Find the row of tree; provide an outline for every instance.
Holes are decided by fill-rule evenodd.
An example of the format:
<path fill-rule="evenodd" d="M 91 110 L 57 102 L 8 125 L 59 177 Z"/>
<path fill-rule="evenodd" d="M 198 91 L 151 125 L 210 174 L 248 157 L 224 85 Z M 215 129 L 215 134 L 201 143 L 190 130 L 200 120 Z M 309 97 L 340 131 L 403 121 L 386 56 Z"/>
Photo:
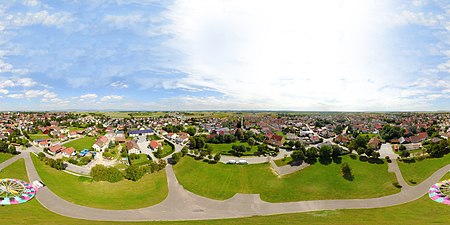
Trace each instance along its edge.
<path fill-rule="evenodd" d="M 291 155 L 293 159 L 293 161 L 302 161 L 306 159 L 307 158 L 314 158 L 318 157 L 325 158 L 336 157 L 341 155 L 345 152 L 342 148 L 337 145 L 324 145 L 319 148 L 313 147 L 311 147 L 307 149 L 303 146 L 296 150 L 295 149 Z"/>
<path fill-rule="evenodd" d="M 12 145 L 10 145 L 6 142 L 2 141 L 0 141 L 0 152 L 12 154 L 17 154 L 18 152 L 16 151 L 16 147 Z"/>

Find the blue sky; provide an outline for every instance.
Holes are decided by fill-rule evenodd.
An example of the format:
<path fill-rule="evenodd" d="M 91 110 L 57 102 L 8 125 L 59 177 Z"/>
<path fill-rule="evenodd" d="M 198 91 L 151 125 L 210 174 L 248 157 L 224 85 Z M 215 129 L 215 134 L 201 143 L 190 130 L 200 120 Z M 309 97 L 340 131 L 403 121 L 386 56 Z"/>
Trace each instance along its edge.
<path fill-rule="evenodd" d="M 424 0 L 406 1 L 372 0 L 365 1 L 351 0 L 284 1 L 268 0 L 214 0 L 168 1 L 146 0 L 135 1 L 115 0 L 65 1 L 18 0 L 0 4 L 0 110 L 62 110 L 66 109 L 123 110 L 207 110 L 222 109 L 263 110 L 372 111 L 415 110 L 450 110 L 450 5 L 443 1 Z"/>

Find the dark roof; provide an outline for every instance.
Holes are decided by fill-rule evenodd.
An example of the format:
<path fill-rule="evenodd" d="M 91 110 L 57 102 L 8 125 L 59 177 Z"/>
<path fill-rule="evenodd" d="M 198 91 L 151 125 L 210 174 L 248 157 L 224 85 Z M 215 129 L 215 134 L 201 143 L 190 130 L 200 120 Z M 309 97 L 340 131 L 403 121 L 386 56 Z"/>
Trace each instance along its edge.
<path fill-rule="evenodd" d="M 127 133 L 131 134 L 140 134 L 149 133 L 153 133 L 153 130 L 149 129 L 150 130 L 132 130 Z"/>

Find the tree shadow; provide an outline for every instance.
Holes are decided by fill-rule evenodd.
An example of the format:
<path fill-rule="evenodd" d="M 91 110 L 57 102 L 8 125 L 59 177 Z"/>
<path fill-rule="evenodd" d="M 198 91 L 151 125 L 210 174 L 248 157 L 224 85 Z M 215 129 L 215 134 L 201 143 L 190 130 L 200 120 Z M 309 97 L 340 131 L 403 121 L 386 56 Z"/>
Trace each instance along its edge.
<path fill-rule="evenodd" d="M 342 157 L 333 157 L 332 159 L 333 163 L 337 164 L 341 164 L 342 162 Z"/>
<path fill-rule="evenodd" d="M 343 174 L 344 179 L 348 180 L 349 181 L 353 181 L 354 179 L 354 178 L 353 174 Z"/>
<path fill-rule="evenodd" d="M 357 155 L 353 154 L 351 154 L 349 155 L 351 159 L 356 160 L 357 159 Z"/>
<path fill-rule="evenodd" d="M 292 161 L 288 163 L 290 166 L 301 166 L 299 165 L 303 164 L 303 160 L 301 161 Z"/>
<path fill-rule="evenodd" d="M 384 161 L 382 159 L 376 158 L 368 158 L 368 159 L 367 161 L 372 164 L 384 164 Z"/>
<path fill-rule="evenodd" d="M 311 165 L 315 164 L 317 162 L 317 158 L 313 157 L 309 157 L 305 159 L 305 162 Z"/>
<path fill-rule="evenodd" d="M 327 165 L 331 164 L 333 160 L 331 159 L 333 158 L 327 157 L 321 157 L 320 156 L 319 161 L 322 165 Z"/>
<path fill-rule="evenodd" d="M 359 156 L 359 161 L 363 162 L 367 162 L 368 160 L 369 159 L 365 156 Z"/>

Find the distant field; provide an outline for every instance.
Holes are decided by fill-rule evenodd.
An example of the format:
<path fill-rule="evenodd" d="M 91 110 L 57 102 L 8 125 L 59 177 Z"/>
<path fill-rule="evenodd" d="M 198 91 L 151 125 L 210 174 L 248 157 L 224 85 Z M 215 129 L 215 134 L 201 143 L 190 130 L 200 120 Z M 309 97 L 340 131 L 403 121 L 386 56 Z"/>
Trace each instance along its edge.
<path fill-rule="evenodd" d="M 87 137 L 79 138 L 81 139 L 71 141 L 63 145 L 63 146 L 68 147 L 72 147 L 76 149 L 78 151 L 80 151 L 84 149 L 90 149 L 97 139 L 94 137 L 85 136 Z"/>

